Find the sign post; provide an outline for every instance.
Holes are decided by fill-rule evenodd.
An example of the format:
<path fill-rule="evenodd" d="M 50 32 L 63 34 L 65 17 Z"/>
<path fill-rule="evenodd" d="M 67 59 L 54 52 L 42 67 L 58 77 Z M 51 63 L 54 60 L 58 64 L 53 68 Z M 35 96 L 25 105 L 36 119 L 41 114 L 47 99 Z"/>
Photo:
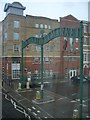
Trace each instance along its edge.
<path fill-rule="evenodd" d="M 21 84 L 22 89 L 24 86 L 24 57 L 23 56 L 24 52 L 23 45 L 23 40 L 22 42 L 22 62 L 21 60 L 22 66 L 22 75 L 21 80 L 22 78 Z"/>
<path fill-rule="evenodd" d="M 83 27 L 83 23 L 81 20 L 80 24 L 80 28 L 60 28 L 60 27 L 53 30 L 48 33 L 47 35 L 43 36 L 43 35 L 44 31 L 42 29 L 40 32 L 42 35 L 42 37 L 39 38 L 35 37 L 31 37 L 27 39 L 24 41 L 22 41 L 22 87 L 23 89 L 24 79 L 24 63 L 23 52 L 25 51 L 23 51 L 25 47 L 26 47 L 30 44 L 34 44 L 41 45 L 41 98 L 43 98 L 43 72 L 44 68 L 43 61 L 43 45 L 46 44 L 52 40 L 58 37 L 62 36 L 72 38 L 80 38 L 80 118 L 82 118 L 82 108 L 83 92 L 83 38 L 82 34 L 83 35 L 82 31 Z"/>
<path fill-rule="evenodd" d="M 82 34 L 83 26 L 83 22 L 81 20 L 80 25 L 80 116 L 78 117 L 82 118 L 82 111 L 83 101 L 82 103 L 83 99 L 83 32 Z"/>

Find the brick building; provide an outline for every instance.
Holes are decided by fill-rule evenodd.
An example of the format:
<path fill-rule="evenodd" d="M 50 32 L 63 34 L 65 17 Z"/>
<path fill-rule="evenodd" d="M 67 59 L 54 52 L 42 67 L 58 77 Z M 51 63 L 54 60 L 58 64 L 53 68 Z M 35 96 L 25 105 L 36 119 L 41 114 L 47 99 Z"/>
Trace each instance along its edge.
<path fill-rule="evenodd" d="M 61 37 L 60 42 L 60 47 L 61 45 L 60 49 L 61 63 L 62 67 L 61 65 L 61 72 L 63 76 L 64 77 L 69 78 L 67 77 L 71 78 L 74 74 L 75 75 L 79 74 L 80 62 L 80 42 L 79 38 L 73 38 Z M 61 17 L 60 20 L 60 27 L 76 28 L 79 28 L 79 23 L 80 21 L 76 19 L 76 18 L 71 15 L 67 15 L 69 16 Z"/>
<path fill-rule="evenodd" d="M 90 76 L 90 22 L 84 21 L 83 22 L 83 59 L 84 57 L 83 66 L 83 71 L 85 76 L 89 76 L 88 75 Z"/>
<path fill-rule="evenodd" d="M 75 16 L 70 15 L 63 17 L 60 18 L 60 23 L 58 20 L 54 19 L 47 18 L 45 17 L 28 15 L 24 16 L 23 13 L 26 8 L 21 3 L 17 2 L 13 2 L 12 4 L 9 3 L 5 4 L 4 12 L 6 12 L 6 16 L 4 20 L 2 22 L 2 33 L 3 31 L 2 40 L 3 40 L 2 47 L 2 60 L 3 64 L 2 65 L 4 68 L 4 75 L 6 80 L 10 79 L 14 80 L 15 79 L 19 79 L 21 74 L 21 51 L 22 45 L 21 47 L 22 40 L 26 40 L 28 38 L 33 36 L 37 37 L 41 37 L 41 33 L 44 32 L 43 36 L 47 34 L 51 31 L 56 28 L 61 27 L 78 28 L 79 26 L 79 22 L 81 22 L 74 17 Z M 44 45 L 44 77 L 48 78 L 52 74 L 56 76 L 57 77 L 66 78 L 70 78 L 74 75 L 80 74 L 80 42 L 79 38 L 78 38 L 59 37 L 54 39 L 47 44 Z M 25 48 L 24 53 L 24 70 L 25 76 L 27 75 L 30 70 L 32 74 L 37 73 L 40 75 L 40 71 L 41 51 L 41 46 L 33 44 L 30 44 Z M 90 75 L 89 69 L 90 63 L 90 30 L 89 23 L 85 21 L 83 21 L 84 45 L 83 43 L 84 63 L 83 69 L 84 67 L 84 73 L 86 76 Z"/>
<path fill-rule="evenodd" d="M 6 12 L 6 16 L 4 20 L 3 21 L 3 60 L 3 65 L 5 69 L 5 75 L 7 79 L 17 79 L 20 77 L 21 65 L 21 46 L 22 40 L 26 40 L 28 38 L 33 36 L 37 37 L 41 37 L 41 32 L 44 31 L 44 35 L 51 31 L 51 30 L 56 28 L 60 25 L 59 24 L 58 20 L 44 17 L 34 16 L 28 15 L 24 16 L 23 13 L 23 12 L 25 9 L 25 7 L 20 4 L 21 3 L 15 2 L 11 4 L 10 3 L 6 4 L 4 10 Z M 57 71 L 54 66 L 54 61 L 60 57 L 60 38 L 56 38 L 56 39 L 45 45 L 44 46 L 44 73 L 45 77 L 47 77 L 53 72 L 57 73 Z M 32 74 L 36 72 L 39 74 L 40 72 L 40 65 L 41 51 L 41 47 L 37 45 L 33 44 L 31 44 L 27 46 L 24 51 L 24 60 L 25 76 L 30 70 L 32 73 Z M 18 12 L 16 12 L 16 10 L 17 8 Z M 53 69 L 54 67 L 54 71 Z"/>

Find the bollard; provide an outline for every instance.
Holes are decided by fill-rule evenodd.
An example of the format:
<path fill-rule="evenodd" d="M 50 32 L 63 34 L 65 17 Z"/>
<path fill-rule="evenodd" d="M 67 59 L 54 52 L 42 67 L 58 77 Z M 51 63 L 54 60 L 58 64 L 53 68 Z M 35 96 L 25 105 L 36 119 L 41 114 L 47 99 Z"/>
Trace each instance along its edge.
<path fill-rule="evenodd" d="M 36 91 L 36 99 L 39 100 L 41 99 L 40 91 Z"/>
<path fill-rule="evenodd" d="M 21 83 L 19 83 L 19 85 L 18 89 L 21 90 Z"/>
<path fill-rule="evenodd" d="M 79 113 L 77 109 L 76 109 L 74 110 L 73 111 L 73 119 L 78 119 L 79 117 Z"/>
<path fill-rule="evenodd" d="M 30 87 L 29 86 L 29 82 L 27 82 L 26 88 L 29 89 Z"/>

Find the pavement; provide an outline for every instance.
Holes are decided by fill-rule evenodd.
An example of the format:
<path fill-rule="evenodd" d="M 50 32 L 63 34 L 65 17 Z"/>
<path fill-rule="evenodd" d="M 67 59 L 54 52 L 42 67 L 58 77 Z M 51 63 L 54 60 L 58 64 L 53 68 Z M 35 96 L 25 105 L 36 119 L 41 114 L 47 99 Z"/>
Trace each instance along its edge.
<path fill-rule="evenodd" d="M 29 116 L 29 114 L 33 116 L 38 119 L 46 118 L 44 119 L 51 118 L 55 119 L 58 118 L 72 118 L 73 114 L 73 110 L 74 110 L 76 106 L 79 106 L 79 102 L 68 98 L 68 97 L 63 96 L 47 90 L 45 89 L 44 88 L 43 94 L 43 98 L 41 99 L 38 98 L 41 97 L 37 95 L 37 91 L 41 92 L 40 91 L 40 87 L 26 89 L 26 88 L 20 90 L 18 89 L 19 87 L 18 88 L 19 84 L 18 81 L 14 81 L 10 84 L 12 85 L 6 84 L 8 83 L 3 83 L 3 92 L 8 95 L 8 98 L 12 101 L 10 102 L 14 101 L 13 103 L 17 104 L 17 106 L 21 106 L 17 108 L 23 107 L 23 111 L 25 109 L 26 112 Z"/>

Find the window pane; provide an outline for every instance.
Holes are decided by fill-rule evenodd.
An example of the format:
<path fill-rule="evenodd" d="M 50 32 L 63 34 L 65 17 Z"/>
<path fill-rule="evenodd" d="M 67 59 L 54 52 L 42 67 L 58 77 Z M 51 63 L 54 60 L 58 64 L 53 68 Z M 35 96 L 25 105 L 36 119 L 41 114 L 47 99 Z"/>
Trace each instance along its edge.
<path fill-rule="evenodd" d="M 76 38 L 76 42 L 78 42 L 78 38 Z"/>
<path fill-rule="evenodd" d="M 37 57 L 36 58 L 35 56 L 34 61 L 36 64 L 39 60 L 39 58 Z"/>
<path fill-rule="evenodd" d="M 40 28 L 43 28 L 43 24 L 40 24 Z"/>
<path fill-rule="evenodd" d="M 45 25 L 46 30 L 47 29 L 47 25 Z"/>
<path fill-rule="evenodd" d="M 8 36 L 7 33 L 8 32 L 4 33 L 4 40 L 6 41 Z"/>
<path fill-rule="evenodd" d="M 19 45 L 15 44 L 14 45 L 14 50 L 17 51 L 19 50 Z"/>
<path fill-rule="evenodd" d="M 14 33 L 14 40 L 19 40 L 19 33 Z"/>
<path fill-rule="evenodd" d="M 51 26 L 49 24 L 48 29 L 51 29 Z"/>
<path fill-rule="evenodd" d="M 88 32 L 87 31 L 86 29 L 87 27 L 88 26 L 84 25 L 84 33 Z"/>
<path fill-rule="evenodd" d="M 14 28 L 19 28 L 20 26 L 20 22 L 18 21 L 14 21 Z"/>
<path fill-rule="evenodd" d="M 35 24 L 35 27 L 38 28 L 39 28 L 39 24 Z"/>
<path fill-rule="evenodd" d="M 87 39 L 88 38 L 84 37 L 84 43 L 82 44 L 86 45 L 87 43 Z"/>

